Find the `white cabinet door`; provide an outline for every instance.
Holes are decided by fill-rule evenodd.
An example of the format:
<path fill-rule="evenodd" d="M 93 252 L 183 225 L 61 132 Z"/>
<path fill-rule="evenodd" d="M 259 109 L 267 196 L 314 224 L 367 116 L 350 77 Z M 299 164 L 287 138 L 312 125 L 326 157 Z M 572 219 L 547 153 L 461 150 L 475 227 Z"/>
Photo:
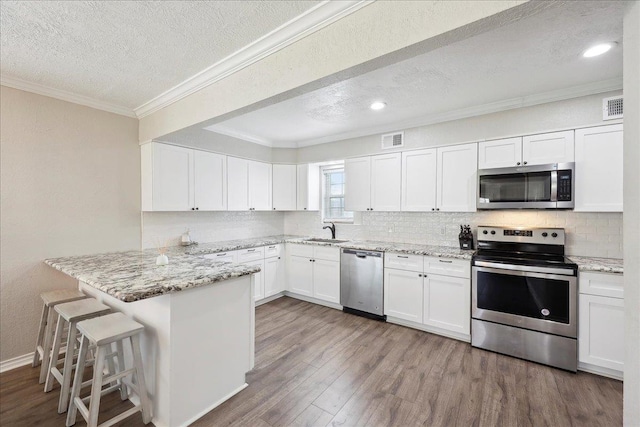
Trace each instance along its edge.
<path fill-rule="evenodd" d="M 422 323 L 423 313 L 423 282 L 422 273 L 391 269 L 384 269 L 384 313 L 389 316 L 418 323 Z"/>
<path fill-rule="evenodd" d="M 251 266 L 259 266 L 262 270 L 259 272 L 254 274 L 255 285 L 254 290 L 254 301 L 262 300 L 265 296 L 265 264 L 264 260 L 258 260 L 244 263 L 243 264 Z"/>
<path fill-rule="evenodd" d="M 297 210 L 302 210 L 315 211 L 319 210 L 320 173 L 319 166 L 310 164 L 303 164 L 301 165 L 297 165 Z"/>
<path fill-rule="evenodd" d="M 249 205 L 254 210 L 272 210 L 272 165 L 267 163 L 252 161 L 248 161 Z"/>
<path fill-rule="evenodd" d="M 470 279 L 429 274 L 424 278 L 423 324 L 432 326 L 466 335 L 470 334 Z"/>
<path fill-rule="evenodd" d="M 579 294 L 579 325 L 578 340 L 579 362 L 586 363 L 616 370 L 622 372 L 624 365 L 624 303 L 622 299 L 590 295 Z"/>
<path fill-rule="evenodd" d="M 437 148 L 437 168 L 438 172 L 437 185 L 437 206 L 436 210 L 452 212 L 476 212 L 477 163 L 477 143 Z"/>
<path fill-rule="evenodd" d="M 558 132 L 527 136 L 523 137 L 522 150 L 523 165 L 536 165 L 552 163 L 565 163 L 574 161 L 574 130 Z"/>
<path fill-rule="evenodd" d="M 193 156 L 194 150 L 165 144 L 153 143 L 152 202 L 154 211 L 187 211 L 194 207 L 194 189 Z"/>
<path fill-rule="evenodd" d="M 248 169 L 249 161 L 247 160 L 228 156 L 227 163 L 228 204 L 228 210 L 235 211 L 247 210 L 250 209 L 248 195 Z"/>
<path fill-rule="evenodd" d="M 339 304 L 340 300 L 340 262 L 328 261 L 320 259 L 314 259 L 313 263 L 313 294 L 314 298 L 323 300 L 334 303 Z"/>
<path fill-rule="evenodd" d="M 297 169 L 296 165 L 284 165 L 274 164 L 272 171 L 273 180 L 272 184 L 273 206 L 273 210 L 296 210 L 297 205 L 296 200 L 297 187 L 296 183 L 297 179 Z"/>
<path fill-rule="evenodd" d="M 271 258 L 264 259 L 264 296 L 267 297 L 277 294 L 285 290 L 284 283 L 284 278 L 282 273 L 283 263 L 281 257 L 275 257 Z"/>
<path fill-rule="evenodd" d="M 371 208 L 371 157 L 352 158 L 345 160 L 345 210 L 350 211 L 365 211 Z"/>
<path fill-rule="evenodd" d="M 588 212 L 622 212 L 623 208 L 623 125 L 619 124 L 575 130 L 575 211 Z"/>
<path fill-rule="evenodd" d="M 312 297 L 313 295 L 313 263 L 310 258 L 295 256 L 288 256 L 288 288 L 291 292 Z"/>
<path fill-rule="evenodd" d="M 206 210 L 210 211 L 227 209 L 227 183 L 226 156 L 208 152 L 194 150 L 194 186 L 195 190 L 194 205 L 197 210 Z"/>
<path fill-rule="evenodd" d="M 436 149 L 426 149 L 407 152 L 402 153 L 402 190 L 401 211 L 434 211 L 436 207 L 436 194 L 437 160 Z"/>
<path fill-rule="evenodd" d="M 402 158 L 401 153 L 396 153 L 392 154 L 371 156 L 371 209 L 377 211 L 400 211 L 401 207 L 401 178 L 402 180 L 401 168 Z"/>
<path fill-rule="evenodd" d="M 478 169 L 488 169 L 506 167 L 513 167 L 521 165 L 522 161 L 522 137 L 517 137 L 506 139 L 478 142 Z"/>

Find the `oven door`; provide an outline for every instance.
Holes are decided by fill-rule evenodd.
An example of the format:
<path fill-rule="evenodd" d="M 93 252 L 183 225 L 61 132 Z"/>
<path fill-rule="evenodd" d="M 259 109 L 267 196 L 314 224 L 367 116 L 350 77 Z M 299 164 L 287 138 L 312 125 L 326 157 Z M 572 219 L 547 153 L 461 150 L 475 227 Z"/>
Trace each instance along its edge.
<path fill-rule="evenodd" d="M 577 337 L 576 315 L 577 307 L 577 278 L 573 276 L 518 270 L 524 266 L 506 265 L 506 269 L 474 266 L 472 270 L 472 318 L 574 338 Z"/>

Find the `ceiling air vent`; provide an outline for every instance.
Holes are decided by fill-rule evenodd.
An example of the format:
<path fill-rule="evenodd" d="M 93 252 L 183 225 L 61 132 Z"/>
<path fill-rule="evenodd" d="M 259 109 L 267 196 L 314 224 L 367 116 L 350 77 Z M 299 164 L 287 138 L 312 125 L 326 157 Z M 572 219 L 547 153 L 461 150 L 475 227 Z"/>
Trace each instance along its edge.
<path fill-rule="evenodd" d="M 603 98 L 603 120 L 609 120 L 618 119 L 623 117 L 623 96 L 615 96 L 617 97 Z"/>
<path fill-rule="evenodd" d="M 404 143 L 404 132 L 400 132 L 396 133 L 382 135 L 382 149 L 387 149 L 403 147 Z"/>

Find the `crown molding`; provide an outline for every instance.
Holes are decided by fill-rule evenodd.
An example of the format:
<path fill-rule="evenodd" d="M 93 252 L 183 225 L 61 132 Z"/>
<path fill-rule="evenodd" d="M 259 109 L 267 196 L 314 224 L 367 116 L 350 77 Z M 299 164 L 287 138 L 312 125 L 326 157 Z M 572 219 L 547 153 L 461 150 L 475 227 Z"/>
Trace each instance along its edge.
<path fill-rule="evenodd" d="M 301 39 L 374 2 L 375 0 L 330 1 L 326 0 L 260 38 L 156 97 L 134 109 L 137 118 L 143 118 L 220 80 L 280 50 Z"/>
<path fill-rule="evenodd" d="M 523 97 L 514 98 L 456 110 L 449 112 L 420 117 L 364 130 L 347 132 L 298 142 L 295 147 L 299 148 L 344 140 L 348 139 L 373 135 L 445 122 L 526 107 L 565 100 L 612 91 L 623 90 L 622 77 L 580 85 Z"/>
<path fill-rule="evenodd" d="M 245 141 L 260 145 L 265 146 L 272 148 L 297 148 L 297 144 L 294 142 L 275 142 L 267 139 L 244 133 L 236 131 L 232 129 L 224 128 L 218 128 L 217 125 L 212 125 L 202 129 L 211 132 L 224 135 Z"/>
<path fill-rule="evenodd" d="M 129 117 L 136 118 L 136 114 L 132 109 L 93 98 L 67 91 L 50 87 L 43 85 L 12 77 L 0 76 L 0 83 L 1 85 L 54 98 L 73 103 L 82 105 L 101 110 Z"/>

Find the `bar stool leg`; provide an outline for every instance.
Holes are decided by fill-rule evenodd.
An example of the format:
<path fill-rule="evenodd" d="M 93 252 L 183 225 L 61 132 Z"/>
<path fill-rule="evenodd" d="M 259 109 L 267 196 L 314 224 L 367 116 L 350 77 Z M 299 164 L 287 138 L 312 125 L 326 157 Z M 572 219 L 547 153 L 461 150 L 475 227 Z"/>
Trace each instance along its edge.
<path fill-rule="evenodd" d="M 108 352 L 108 346 L 98 346 L 94 363 L 94 370 L 93 379 L 90 398 L 89 411 L 87 423 L 87 427 L 96 427 L 98 419 L 103 379 L 103 372 L 106 353 Z"/>
<path fill-rule="evenodd" d="M 40 384 L 44 383 L 46 379 L 51 357 L 52 343 L 54 337 L 53 331 L 53 327 L 55 316 L 55 310 L 49 310 L 47 322 L 47 325 L 45 329 L 45 338 L 43 348 L 43 354 L 41 363 L 41 367 L 39 381 Z"/>
<path fill-rule="evenodd" d="M 62 337 L 64 330 L 64 326 L 65 320 L 59 315 L 55 332 L 50 361 L 49 361 L 44 391 L 47 392 L 51 391 L 54 383 L 54 377 L 51 369 L 57 366 L 58 360 L 58 356 L 60 352 Z"/>
<path fill-rule="evenodd" d="M 38 348 L 43 349 L 44 347 L 43 339 L 45 330 L 47 325 L 48 309 L 47 305 L 43 303 L 43 308 L 39 327 L 36 345 L 33 359 L 32 363 L 32 367 L 36 367 L 40 362 L 40 353 Z"/>
<path fill-rule="evenodd" d="M 108 368 L 109 376 L 113 375 L 117 373 L 116 370 L 115 366 L 114 357 L 112 356 L 110 357 L 106 357 L 106 361 Z M 105 354 L 109 354 L 113 352 L 113 343 L 106 346 L 107 352 L 106 350 Z M 118 380 L 114 380 L 114 381 L 110 383 L 110 386 L 114 386 L 118 384 Z"/>
<path fill-rule="evenodd" d="M 117 349 L 117 356 L 118 372 L 122 372 L 126 370 L 124 356 L 123 341 L 119 339 L 116 343 Z M 120 392 L 121 400 L 125 401 L 128 397 L 128 393 L 126 385 L 122 379 L 118 380 L 120 387 Z"/>
<path fill-rule="evenodd" d="M 82 386 L 83 376 L 89 344 L 89 340 L 84 336 L 82 336 L 76 369 L 70 399 L 66 422 L 67 427 L 73 426 L 76 422 L 77 410 L 75 399 L 79 398 Z"/>
<path fill-rule="evenodd" d="M 141 406 L 142 415 L 144 424 L 148 424 L 151 420 L 151 407 L 147 392 L 140 348 L 139 333 L 130 337 L 133 353 L 133 357 L 136 375 L 136 380 Z"/>
<path fill-rule="evenodd" d="M 64 361 L 63 380 L 61 385 L 61 389 L 58 408 L 58 413 L 61 414 L 67 410 L 71 380 L 73 368 L 73 359 L 76 341 L 77 330 L 75 322 L 70 322 L 68 333 L 67 347 Z M 52 377 L 51 373 L 49 377 Z"/>

